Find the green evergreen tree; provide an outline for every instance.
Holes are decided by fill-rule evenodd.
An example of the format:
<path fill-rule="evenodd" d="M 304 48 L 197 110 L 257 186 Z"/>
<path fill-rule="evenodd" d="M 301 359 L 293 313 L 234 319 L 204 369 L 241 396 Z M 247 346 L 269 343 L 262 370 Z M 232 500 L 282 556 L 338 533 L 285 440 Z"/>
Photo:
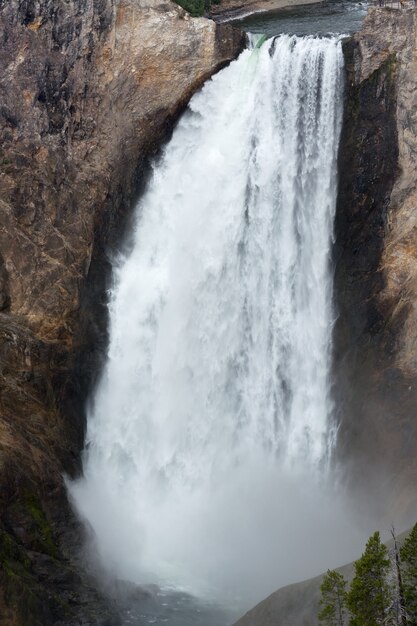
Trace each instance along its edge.
<path fill-rule="evenodd" d="M 326 574 L 324 575 L 320 589 L 321 590 L 320 611 L 318 616 L 319 622 L 321 626 L 345 626 L 346 622 L 346 599 L 347 593 L 346 588 L 347 582 L 342 575 L 334 570 L 328 570 Z"/>
<path fill-rule="evenodd" d="M 355 575 L 347 596 L 347 606 L 351 614 L 350 626 L 378 626 L 383 624 L 392 602 L 392 589 L 387 581 L 387 577 L 390 566 L 387 548 L 381 542 L 379 532 L 375 532 L 368 541 L 364 553 L 355 563 Z"/>
<path fill-rule="evenodd" d="M 404 599 L 407 616 L 407 623 L 411 626 L 417 626 L 417 523 L 408 535 L 400 549 L 400 553 L 402 576 L 404 595 Z"/>

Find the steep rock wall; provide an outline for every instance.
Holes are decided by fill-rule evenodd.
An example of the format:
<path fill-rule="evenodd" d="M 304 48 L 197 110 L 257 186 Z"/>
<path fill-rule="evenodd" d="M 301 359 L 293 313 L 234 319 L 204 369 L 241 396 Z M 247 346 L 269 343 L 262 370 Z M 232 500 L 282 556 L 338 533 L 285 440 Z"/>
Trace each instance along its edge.
<path fill-rule="evenodd" d="M 82 533 L 67 502 L 62 475 L 79 472 L 79 455 L 83 440 L 84 421 L 83 404 L 97 373 L 100 351 L 106 343 L 105 307 L 110 255 L 128 225 L 127 216 L 144 179 L 147 158 L 155 152 L 190 97 L 206 78 L 237 55 L 244 43 L 240 32 L 204 19 L 193 19 L 172 2 L 153 0 L 0 0 L 0 326 L 0 615 L 2 624 L 76 624 L 80 618 L 102 625 L 116 620 L 73 555 Z"/>
<path fill-rule="evenodd" d="M 417 145 L 417 74 L 416 15 L 414 11 L 371 7 L 360 32 L 345 43 L 346 70 L 345 113 L 339 159 L 339 192 L 336 223 L 336 304 L 339 317 L 335 332 L 337 385 L 340 395 L 342 419 L 339 439 L 341 456 L 346 460 L 351 483 L 359 485 L 366 495 L 373 495 L 379 513 L 391 515 L 390 508 L 405 521 L 415 519 L 416 511 L 417 382 L 416 319 L 417 291 L 417 224 L 415 152 Z M 362 481 L 366 469 L 367 482 Z"/>

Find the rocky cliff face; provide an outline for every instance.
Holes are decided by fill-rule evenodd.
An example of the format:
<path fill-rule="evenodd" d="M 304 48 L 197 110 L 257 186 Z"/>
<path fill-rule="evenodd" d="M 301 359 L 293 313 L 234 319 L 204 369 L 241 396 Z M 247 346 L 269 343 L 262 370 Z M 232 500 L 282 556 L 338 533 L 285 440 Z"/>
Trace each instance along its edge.
<path fill-rule="evenodd" d="M 163 0 L 0 0 L 0 334 L 0 615 L 2 624 L 71 624 L 83 616 L 90 623 L 105 624 L 113 615 L 104 609 L 101 598 L 71 556 L 81 533 L 68 505 L 61 475 L 77 473 L 84 431 L 83 403 L 98 371 L 100 352 L 106 341 L 105 305 L 110 255 L 127 225 L 127 217 L 145 176 L 147 158 L 155 152 L 190 97 L 206 78 L 237 55 L 244 43 L 240 32 L 204 19 L 193 19 L 173 3 Z"/>
<path fill-rule="evenodd" d="M 367 469 L 366 489 L 375 494 L 385 512 L 391 506 L 415 517 L 417 464 L 415 452 L 417 439 L 417 343 L 417 222 L 415 158 L 417 146 L 417 16 L 413 10 L 380 9 L 375 7 L 370 9 L 361 31 L 345 44 L 346 71 L 345 116 L 340 148 L 339 169 L 340 182 L 336 224 L 336 293 L 339 318 L 336 330 L 336 365 L 343 412 L 340 439 L 342 455 L 349 460 L 349 470 L 354 482 Z"/>

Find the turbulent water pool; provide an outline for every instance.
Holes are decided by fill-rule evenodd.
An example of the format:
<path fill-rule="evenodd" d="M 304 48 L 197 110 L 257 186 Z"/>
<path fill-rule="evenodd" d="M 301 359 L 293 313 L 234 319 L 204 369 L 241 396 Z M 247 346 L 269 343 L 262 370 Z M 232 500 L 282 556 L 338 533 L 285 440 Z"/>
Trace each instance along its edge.
<path fill-rule="evenodd" d="M 129 607 L 124 610 L 122 617 L 124 626 L 146 626 L 150 625 L 161 626 L 228 626 L 238 617 L 238 611 L 226 610 L 213 604 L 201 602 L 186 593 L 160 590 L 129 604 Z"/>

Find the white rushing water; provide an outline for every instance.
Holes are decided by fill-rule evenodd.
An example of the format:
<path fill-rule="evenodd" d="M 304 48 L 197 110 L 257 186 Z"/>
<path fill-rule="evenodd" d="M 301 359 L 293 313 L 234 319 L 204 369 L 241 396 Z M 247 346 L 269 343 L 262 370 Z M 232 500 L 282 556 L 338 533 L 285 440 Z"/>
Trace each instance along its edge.
<path fill-rule="evenodd" d="M 153 178 L 138 206 L 133 249 L 115 264 L 110 310 L 110 342 L 108 360 L 88 418 L 87 449 L 84 460 L 84 479 L 70 486 L 78 510 L 92 524 L 103 561 L 116 574 L 138 582 L 156 582 L 215 597 L 242 592 L 247 602 L 291 579 L 306 576 L 329 563 L 341 533 L 346 531 L 335 499 L 325 496 L 322 488 L 335 437 L 329 378 L 333 313 L 330 258 L 336 191 L 336 158 L 341 121 L 342 57 L 340 40 L 281 36 L 257 49 L 244 51 L 238 60 L 215 76 L 192 100 L 153 171 Z M 326 524 L 326 542 L 310 537 Z"/>

